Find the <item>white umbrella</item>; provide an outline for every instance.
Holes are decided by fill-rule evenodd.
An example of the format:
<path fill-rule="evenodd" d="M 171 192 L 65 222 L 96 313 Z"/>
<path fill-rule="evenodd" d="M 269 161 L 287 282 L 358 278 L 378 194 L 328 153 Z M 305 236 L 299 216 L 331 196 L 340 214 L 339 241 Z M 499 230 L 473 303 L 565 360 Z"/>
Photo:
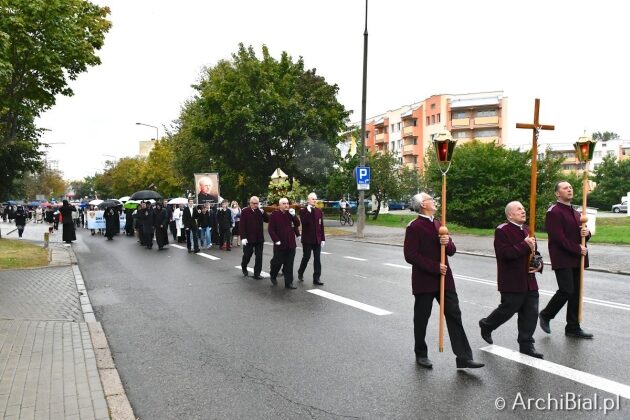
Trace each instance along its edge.
<path fill-rule="evenodd" d="M 95 205 L 96 206 L 102 203 L 104 201 L 99 199 L 95 199 L 91 201 L 87 204 L 91 205 Z"/>
<path fill-rule="evenodd" d="M 171 199 L 169 202 L 168 200 L 168 204 L 187 204 L 188 202 L 187 198 L 179 197 L 177 198 Z"/>
<path fill-rule="evenodd" d="M 130 198 L 130 196 L 125 196 L 118 199 L 118 200 L 122 202 L 127 202 Z"/>

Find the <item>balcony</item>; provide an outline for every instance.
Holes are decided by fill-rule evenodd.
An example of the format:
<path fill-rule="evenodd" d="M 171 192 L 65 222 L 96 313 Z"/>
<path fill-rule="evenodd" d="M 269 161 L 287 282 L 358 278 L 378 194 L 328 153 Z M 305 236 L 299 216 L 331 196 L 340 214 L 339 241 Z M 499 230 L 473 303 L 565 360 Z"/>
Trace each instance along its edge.
<path fill-rule="evenodd" d="M 413 133 L 414 126 L 405 126 L 402 131 L 402 136 L 404 137 L 411 136 L 415 135 Z"/>
<path fill-rule="evenodd" d="M 477 125 L 498 125 L 499 123 L 499 117 L 497 116 L 490 116 L 488 117 L 478 117 L 474 118 L 474 124 Z"/>
<path fill-rule="evenodd" d="M 383 144 L 387 141 L 386 140 L 387 135 L 385 133 L 375 134 L 375 144 Z"/>
<path fill-rule="evenodd" d="M 452 119 L 451 123 L 453 127 L 462 126 L 468 127 L 470 124 L 470 118 L 460 118 L 456 119 Z"/>
<path fill-rule="evenodd" d="M 410 155 L 414 155 L 415 149 L 416 146 L 412 144 L 408 145 L 404 145 L 402 149 L 402 154 L 403 156 Z"/>
<path fill-rule="evenodd" d="M 488 137 L 475 137 L 474 140 L 476 140 L 482 143 L 490 143 L 494 142 L 498 144 L 500 143 L 499 141 L 499 137 L 497 136 L 492 136 Z"/>

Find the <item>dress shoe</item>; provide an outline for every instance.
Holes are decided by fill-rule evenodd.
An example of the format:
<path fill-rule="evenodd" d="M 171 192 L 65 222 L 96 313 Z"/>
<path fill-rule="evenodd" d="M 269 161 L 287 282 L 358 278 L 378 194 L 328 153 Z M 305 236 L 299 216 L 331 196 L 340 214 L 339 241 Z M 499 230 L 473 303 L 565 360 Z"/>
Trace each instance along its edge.
<path fill-rule="evenodd" d="M 540 327 L 545 333 L 549 334 L 551 333 L 550 324 L 549 325 L 550 320 L 546 318 L 541 314 L 539 314 L 539 321 Z"/>
<path fill-rule="evenodd" d="M 433 366 L 431 360 L 426 357 L 421 357 L 417 356 L 416 359 L 416 363 L 421 366 L 427 369 L 432 369 Z"/>
<path fill-rule="evenodd" d="M 565 335 L 568 336 L 578 338 L 587 339 L 591 339 L 593 338 L 593 334 L 580 329 L 576 330 L 573 330 L 565 331 Z"/>
<path fill-rule="evenodd" d="M 255 275 L 254 274 L 253 279 L 258 280 L 262 280 L 263 278 L 263 277 L 259 275 Z"/>
<path fill-rule="evenodd" d="M 313 283 L 315 285 L 324 285 L 324 283 L 319 280 L 314 280 Z"/>
<path fill-rule="evenodd" d="M 520 349 L 520 353 L 536 358 L 540 359 L 544 359 L 543 354 L 540 353 L 536 351 L 537 350 L 533 347 L 529 347 L 531 348 L 524 348 Z"/>
<path fill-rule="evenodd" d="M 248 270 L 244 268 L 242 268 L 242 270 L 243 276 L 247 277 L 248 275 Z"/>
<path fill-rule="evenodd" d="M 271 282 L 273 285 L 277 285 L 278 283 L 277 284 L 277 279 L 274 277 L 270 277 Z"/>
<path fill-rule="evenodd" d="M 457 358 L 456 361 L 456 366 L 458 369 L 463 368 L 480 368 L 485 366 L 483 363 L 477 362 L 473 360 L 469 360 Z"/>
<path fill-rule="evenodd" d="M 298 281 L 303 282 L 304 280 L 303 275 L 298 274 Z"/>
<path fill-rule="evenodd" d="M 290 289 L 297 289 L 297 287 L 295 285 L 291 284 L 287 285 L 285 285 L 285 288 Z"/>
<path fill-rule="evenodd" d="M 200 249 L 196 249 L 192 252 L 197 253 L 201 252 L 200 251 Z"/>
<path fill-rule="evenodd" d="M 491 331 L 487 328 L 483 322 L 484 321 L 480 319 L 479 324 L 481 332 L 481 337 L 489 344 L 493 344 L 492 336 L 491 335 Z"/>

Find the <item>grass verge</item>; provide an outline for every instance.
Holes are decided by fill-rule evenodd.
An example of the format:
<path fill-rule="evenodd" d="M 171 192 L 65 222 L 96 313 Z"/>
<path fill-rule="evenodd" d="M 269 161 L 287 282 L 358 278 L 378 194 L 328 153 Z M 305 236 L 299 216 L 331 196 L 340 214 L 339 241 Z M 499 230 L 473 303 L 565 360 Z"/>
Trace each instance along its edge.
<path fill-rule="evenodd" d="M 37 267 L 48 266 L 48 251 L 41 246 L 32 244 L 26 242 L 10 239 L 0 239 L 0 269 L 16 269 Z"/>

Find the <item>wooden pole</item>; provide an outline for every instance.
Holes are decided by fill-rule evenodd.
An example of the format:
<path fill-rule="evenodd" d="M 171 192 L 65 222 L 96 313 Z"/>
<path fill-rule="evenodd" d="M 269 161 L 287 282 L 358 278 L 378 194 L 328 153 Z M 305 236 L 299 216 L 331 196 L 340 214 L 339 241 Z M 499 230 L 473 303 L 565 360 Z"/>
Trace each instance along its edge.
<path fill-rule="evenodd" d="M 582 212 L 580 219 L 582 229 L 586 228 L 586 222 L 588 221 L 587 210 L 588 179 L 588 161 L 586 161 L 585 164 L 583 176 L 582 210 Z M 585 256 L 581 254 L 580 273 L 580 278 L 578 312 L 578 322 L 582 321 L 583 296 L 584 282 Z M 586 237 L 582 236 L 581 239 L 581 245 L 584 246 L 586 245 Z"/>
<path fill-rule="evenodd" d="M 440 304 L 439 327 L 439 352 L 443 352 L 444 330 L 444 306 L 445 284 L 445 274 L 440 274 Z M 446 173 L 443 173 L 442 180 L 442 188 L 441 219 L 441 226 L 438 232 L 440 236 L 449 234 L 446 225 Z M 446 264 L 446 245 L 441 244 L 441 253 L 440 260 L 441 264 Z"/>
<path fill-rule="evenodd" d="M 537 159 L 538 155 L 537 151 L 538 131 L 539 130 L 535 129 L 531 131 L 533 136 L 532 141 L 532 159 L 531 172 L 530 195 L 530 208 L 529 206 L 530 217 L 529 226 L 530 236 L 535 237 L 536 227 L 536 210 L 537 176 Z M 540 100 L 536 98 L 535 103 L 535 115 L 538 116 L 539 112 Z M 533 253 L 530 255 L 530 259 Z"/>

